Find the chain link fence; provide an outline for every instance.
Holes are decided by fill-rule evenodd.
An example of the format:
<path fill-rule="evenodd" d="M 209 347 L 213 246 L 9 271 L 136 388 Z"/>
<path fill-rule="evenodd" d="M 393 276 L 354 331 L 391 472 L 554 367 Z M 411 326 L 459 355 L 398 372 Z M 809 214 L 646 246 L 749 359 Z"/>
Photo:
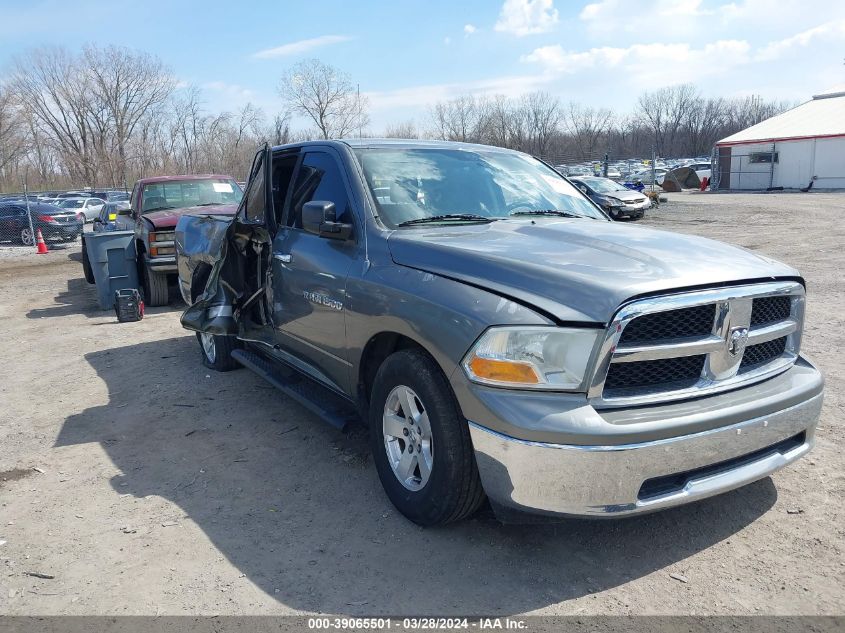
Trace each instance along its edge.
<path fill-rule="evenodd" d="M 0 194 L 0 249 L 7 251 L 36 252 L 39 234 L 47 245 L 68 244 L 77 241 L 85 230 L 89 230 L 92 224 L 110 203 L 129 200 L 129 194 L 121 190 L 99 189 L 82 189 L 67 191 L 24 191 Z"/>

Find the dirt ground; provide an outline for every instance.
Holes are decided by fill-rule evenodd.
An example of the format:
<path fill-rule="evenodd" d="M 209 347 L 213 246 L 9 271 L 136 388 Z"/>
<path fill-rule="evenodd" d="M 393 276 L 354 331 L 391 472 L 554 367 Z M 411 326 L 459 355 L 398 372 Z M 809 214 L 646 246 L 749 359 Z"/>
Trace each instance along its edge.
<path fill-rule="evenodd" d="M 195 337 L 179 327 L 180 305 L 150 310 L 142 323 L 118 324 L 112 313 L 97 311 L 94 289 L 83 280 L 77 244 L 42 256 L 0 256 L 0 472 L 0 614 L 275 614 L 321 612 L 344 614 L 838 614 L 845 612 L 845 494 L 843 408 L 845 392 L 843 259 L 845 194 L 670 194 L 670 202 L 649 214 L 643 224 L 722 239 L 786 261 L 803 271 L 810 291 L 804 349 L 827 375 L 827 394 L 814 453 L 783 472 L 729 494 L 663 513 L 619 521 L 569 521 L 555 525 L 501 526 L 487 510 L 471 520 L 442 529 L 419 529 L 396 512 L 383 494 L 361 433 L 340 434 L 245 370 L 219 375 L 202 367 Z"/>

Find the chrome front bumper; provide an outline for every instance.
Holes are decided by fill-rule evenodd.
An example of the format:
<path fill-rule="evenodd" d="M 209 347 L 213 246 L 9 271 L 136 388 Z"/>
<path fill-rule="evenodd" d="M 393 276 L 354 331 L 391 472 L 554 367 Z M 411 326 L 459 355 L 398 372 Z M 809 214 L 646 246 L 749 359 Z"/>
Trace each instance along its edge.
<path fill-rule="evenodd" d="M 157 272 L 166 273 L 177 272 L 176 258 L 173 254 L 172 256 L 157 256 L 148 258 L 147 262 L 151 270 Z"/>
<path fill-rule="evenodd" d="M 597 446 L 554 444 L 516 439 L 470 422 L 470 430 L 482 482 L 493 506 L 542 514 L 577 516 L 622 516 L 649 512 L 680 505 L 728 491 L 765 477 L 805 455 L 814 445 L 814 432 L 824 396 L 820 393 L 804 401 L 779 411 L 719 428 L 682 436 L 632 444 Z M 763 450 L 795 437 L 795 442 L 779 449 Z M 664 483 L 656 488 L 647 484 L 656 480 Z M 668 475 L 689 474 L 668 480 Z M 671 480 L 679 482 L 673 489 Z M 754 453 L 752 458 L 740 459 Z"/>

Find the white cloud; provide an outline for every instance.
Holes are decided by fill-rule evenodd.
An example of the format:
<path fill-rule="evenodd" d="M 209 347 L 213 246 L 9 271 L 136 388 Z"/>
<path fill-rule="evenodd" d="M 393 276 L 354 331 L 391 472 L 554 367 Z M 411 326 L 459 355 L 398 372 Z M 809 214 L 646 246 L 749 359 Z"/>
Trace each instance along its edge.
<path fill-rule="evenodd" d="M 451 37 L 447 36 L 445 38 L 444 36 L 443 42 L 446 46 L 450 45 L 452 40 L 451 41 Z"/>
<path fill-rule="evenodd" d="M 770 61 L 782 58 L 794 49 L 807 47 L 815 40 L 821 39 L 823 40 L 845 42 L 845 20 L 840 20 L 825 23 L 792 36 L 778 41 L 771 42 L 757 52 L 755 59 L 762 61 Z"/>
<path fill-rule="evenodd" d="M 286 56 L 298 55 L 320 47 L 348 41 L 353 38 L 345 35 L 324 35 L 318 37 L 291 42 L 277 47 L 262 50 L 257 52 L 252 55 L 253 58 L 262 59 L 267 59 Z"/>
<path fill-rule="evenodd" d="M 553 4 L 553 0 L 505 0 L 498 19 L 495 25 L 495 30 L 514 34 L 518 36 L 522 36 L 550 31 L 559 20 L 559 15 Z"/>
<path fill-rule="evenodd" d="M 562 75 L 597 69 L 623 69 L 633 82 L 646 82 L 664 84 L 678 83 L 678 76 L 674 71 L 679 68 L 694 68 L 695 76 L 725 72 L 732 67 L 749 62 L 751 45 L 745 40 L 720 40 L 696 49 L 685 43 L 679 44 L 656 43 L 646 44 L 637 44 L 627 47 L 600 47 L 582 51 L 567 51 L 560 44 L 537 48 L 529 54 L 521 57 L 521 61 L 540 65 L 547 73 Z"/>
<path fill-rule="evenodd" d="M 700 27 L 700 22 L 703 16 L 712 16 L 714 11 L 702 8 L 702 0 L 644 0 L 640 2 L 634 2 L 618 0 L 602 0 L 585 5 L 578 17 L 585 23 L 592 34 L 605 36 L 612 33 L 621 32 L 636 33 L 644 31 L 653 31 L 656 26 L 669 27 L 673 36 L 686 35 Z"/>
<path fill-rule="evenodd" d="M 233 102 L 246 102 L 252 100 L 256 97 L 255 91 L 237 84 L 223 81 L 213 81 L 202 84 L 201 88 L 211 91 L 220 93 Z"/>
<path fill-rule="evenodd" d="M 463 95 L 502 95 L 514 97 L 542 88 L 554 78 L 544 75 L 526 75 L 504 76 L 466 82 L 435 84 L 413 86 L 387 91 L 375 91 L 366 93 L 372 111 L 379 111 L 422 107 Z"/>
<path fill-rule="evenodd" d="M 467 36 L 471 35 L 477 31 L 477 27 L 476 27 L 472 24 L 466 24 L 463 28 L 464 32 Z"/>

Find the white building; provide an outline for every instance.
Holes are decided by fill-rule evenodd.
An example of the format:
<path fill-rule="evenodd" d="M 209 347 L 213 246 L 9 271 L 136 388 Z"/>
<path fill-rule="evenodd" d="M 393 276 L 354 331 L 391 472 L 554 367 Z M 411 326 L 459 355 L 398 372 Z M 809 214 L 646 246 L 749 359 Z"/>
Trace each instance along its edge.
<path fill-rule="evenodd" d="M 771 187 L 789 189 L 806 188 L 812 180 L 814 189 L 845 189 L 845 90 L 813 96 L 812 100 L 721 140 L 716 143 L 716 168 L 712 185 L 721 190 L 764 190 Z"/>

